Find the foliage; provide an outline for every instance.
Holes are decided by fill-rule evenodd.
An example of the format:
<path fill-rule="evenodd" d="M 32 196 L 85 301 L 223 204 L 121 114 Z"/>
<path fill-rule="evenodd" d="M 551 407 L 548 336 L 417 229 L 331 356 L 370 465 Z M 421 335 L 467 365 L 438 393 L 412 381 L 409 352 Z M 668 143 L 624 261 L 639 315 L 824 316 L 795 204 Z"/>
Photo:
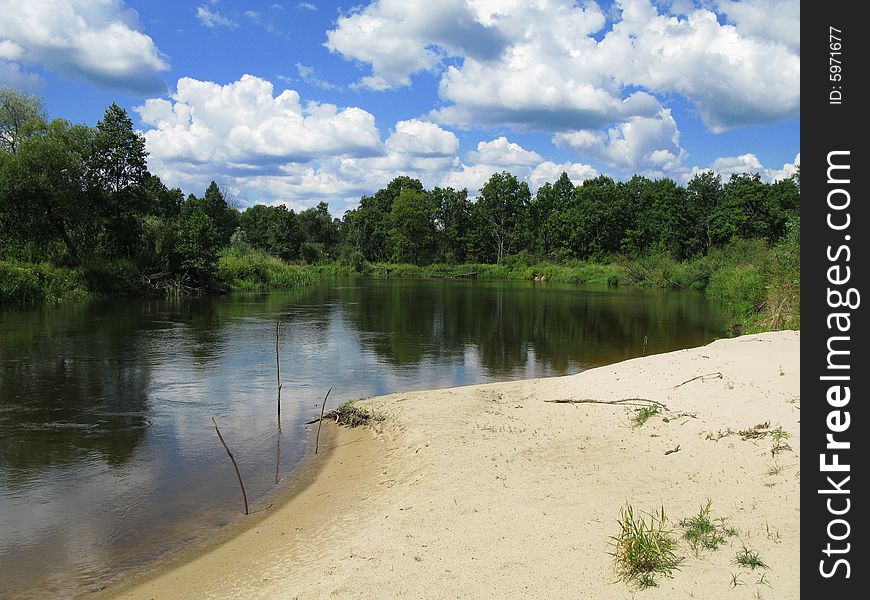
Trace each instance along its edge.
<path fill-rule="evenodd" d="M 58 267 L 45 263 L 32 263 L 0 259 L 0 303 L 38 304 L 65 301 L 78 301 L 88 299 L 91 295 L 88 290 L 80 270 Z"/>
<path fill-rule="evenodd" d="M 231 289 L 244 290 L 291 287 L 310 285 L 319 280 L 320 274 L 313 269 L 287 263 L 277 258 L 269 256 L 261 250 L 252 249 L 242 250 L 235 248 L 227 248 L 222 251 L 217 262 L 215 273 L 215 277 L 218 281 L 228 284 Z"/>
<path fill-rule="evenodd" d="M 705 505 L 700 508 L 698 515 L 681 520 L 679 525 L 685 529 L 683 536 L 690 544 L 696 555 L 702 550 L 717 550 L 729 537 L 737 535 L 737 530 L 729 525 L 724 517 L 712 521 L 710 516 L 712 501 L 708 499 Z"/>
<path fill-rule="evenodd" d="M 620 532 L 611 538 L 614 548 L 612 553 L 619 576 L 626 582 L 633 582 L 642 588 L 656 586 L 655 577 L 659 575 L 670 576 L 673 570 L 678 567 L 680 560 L 676 553 L 677 541 L 672 532 L 668 527 L 664 509 L 647 515 L 648 519 L 641 515 L 635 515 L 632 505 L 627 505 L 621 510 L 619 522 Z"/>

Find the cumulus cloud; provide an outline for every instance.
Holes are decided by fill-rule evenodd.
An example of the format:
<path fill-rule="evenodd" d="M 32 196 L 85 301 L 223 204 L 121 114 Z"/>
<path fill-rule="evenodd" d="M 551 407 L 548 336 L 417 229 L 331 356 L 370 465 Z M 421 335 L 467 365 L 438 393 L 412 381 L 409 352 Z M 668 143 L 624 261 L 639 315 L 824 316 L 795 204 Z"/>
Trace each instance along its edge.
<path fill-rule="evenodd" d="M 445 55 L 492 58 L 499 55 L 506 42 L 497 30 L 480 22 L 471 7 L 463 0 L 443 0 L 436 2 L 421 0 L 377 0 L 364 9 L 360 8 L 339 18 L 334 29 L 328 31 L 325 46 L 331 51 L 352 59 L 372 64 L 373 75 L 362 79 L 360 85 L 376 90 L 410 85 L 410 75 L 434 68 Z"/>
<path fill-rule="evenodd" d="M 653 117 L 660 107 L 656 95 L 679 93 L 693 103 L 712 131 L 798 116 L 799 110 L 799 3 L 795 0 L 759 0 L 753 3 L 719 0 L 717 9 L 729 19 L 724 25 L 715 11 L 686 2 L 672 2 L 670 12 L 644 0 L 616 1 L 609 31 L 605 14 L 594 1 L 578 7 L 572 0 L 540 0 L 532 4 L 518 0 L 453 0 L 435 3 L 421 0 L 378 0 L 339 19 L 327 35 L 327 48 L 372 68 L 356 85 L 377 90 L 410 85 L 413 74 L 425 71 L 436 72 L 440 78 L 439 93 L 447 105 L 430 113 L 440 123 L 462 126 L 497 124 L 529 129 L 593 129 L 635 117 Z"/>
<path fill-rule="evenodd" d="M 164 92 L 166 87 L 159 74 L 169 68 L 166 60 L 150 37 L 139 30 L 136 13 L 125 8 L 122 0 L 41 0 L 37 2 L 21 2 L 17 0 L 0 0 L 0 59 L 18 65 L 43 67 L 69 77 L 84 79 L 101 87 L 141 93 Z"/>
<path fill-rule="evenodd" d="M 510 142 L 503 136 L 491 141 L 478 143 L 477 151 L 468 152 L 467 163 L 460 164 L 457 168 L 444 173 L 441 179 L 441 186 L 458 189 L 467 188 L 471 196 L 475 196 L 479 190 L 494 173 L 508 171 L 528 184 L 533 194 L 545 182 L 554 183 L 563 172 L 567 172 L 570 178 L 576 183 L 581 183 L 586 179 L 597 176 L 599 172 L 591 165 L 567 162 L 559 164 L 545 160 L 536 152 L 527 150 L 518 144 Z"/>
<path fill-rule="evenodd" d="M 633 117 L 604 131 L 582 130 L 556 133 L 553 139 L 554 144 L 558 147 L 575 151 L 583 157 L 589 157 L 624 172 L 640 172 L 650 175 L 663 175 L 676 172 L 682 169 L 686 154 L 680 145 L 680 136 L 676 123 L 668 109 L 661 109 L 655 117 Z"/>
<path fill-rule="evenodd" d="M 536 152 L 526 150 L 519 145 L 508 141 L 506 137 L 502 136 L 489 142 L 479 142 L 476 151 L 469 152 L 468 159 L 473 162 L 502 167 L 519 166 L 528 166 L 542 162 L 542 157 Z"/>
<path fill-rule="evenodd" d="M 691 100 L 706 123 L 715 132 L 737 126 L 769 122 L 798 115 L 800 103 L 800 59 L 797 53 L 775 40 L 742 34 L 739 28 L 731 25 L 720 25 L 714 12 L 704 9 L 693 10 L 685 19 L 661 14 L 646 0 L 621 0 L 622 18 L 605 37 L 600 46 L 600 57 L 606 59 L 619 79 L 626 85 L 637 85 L 658 93 L 678 93 Z"/>
<path fill-rule="evenodd" d="M 779 169 L 765 167 L 753 152 L 737 156 L 716 158 L 707 168 L 694 167 L 691 171 L 691 175 L 706 171 L 712 171 L 722 176 L 723 181 L 727 181 L 732 174 L 758 173 L 764 181 L 771 182 L 779 181 L 789 178 L 797 172 L 800 161 L 800 153 L 798 153 L 792 163 L 786 163 Z"/>
<path fill-rule="evenodd" d="M 755 0 L 751 2 L 730 0 L 717 0 L 716 5 L 718 12 L 726 15 L 729 21 L 735 24 L 741 34 L 779 42 L 794 50 L 800 50 L 800 2 L 792 0 Z"/>
<path fill-rule="evenodd" d="M 253 175 L 276 171 L 281 164 L 308 161 L 324 155 L 357 156 L 379 155 L 384 152 L 373 115 L 359 108 L 352 107 L 340 109 L 334 105 L 314 102 L 302 103 L 297 91 L 285 90 L 274 97 L 271 82 L 246 74 L 236 82 L 225 85 L 188 78 L 181 78 L 171 99 L 153 98 L 136 108 L 144 124 L 152 127 L 144 132 L 151 163 L 158 174 L 164 169 L 176 175 L 180 171 L 248 174 Z"/>
<path fill-rule="evenodd" d="M 443 129 L 434 123 L 412 119 L 396 123 L 395 130 L 386 141 L 385 145 L 390 152 L 425 157 L 450 157 L 455 156 L 459 148 L 459 141 L 454 133 Z"/>

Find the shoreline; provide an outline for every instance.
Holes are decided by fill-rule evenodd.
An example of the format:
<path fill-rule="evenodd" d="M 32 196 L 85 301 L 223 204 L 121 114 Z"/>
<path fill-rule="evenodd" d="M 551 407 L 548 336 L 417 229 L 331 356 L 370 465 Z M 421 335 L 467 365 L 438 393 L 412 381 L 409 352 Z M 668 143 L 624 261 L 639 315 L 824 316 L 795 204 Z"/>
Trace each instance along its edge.
<path fill-rule="evenodd" d="M 679 570 L 643 593 L 645 598 L 694 597 L 715 598 L 793 598 L 799 595 L 799 465 L 800 451 L 799 332 L 787 331 L 720 340 L 706 346 L 629 360 L 568 376 L 479 385 L 435 391 L 402 393 L 364 400 L 359 404 L 386 417 L 371 428 L 330 431 L 328 454 L 318 455 L 253 522 L 243 519 L 200 547 L 174 555 L 143 572 L 110 585 L 90 598 L 231 598 L 520 597 L 572 598 L 580 590 L 594 598 L 630 598 L 637 590 L 617 579 L 610 554 L 620 509 L 628 503 L 641 513 L 664 507 L 678 536 L 680 520 L 698 514 L 699 507 L 712 500 L 711 517 L 723 517 L 739 531 L 721 549 L 694 554 L 683 540 Z M 613 400 L 642 398 L 664 403 L 669 409 L 634 427 L 632 409 L 617 405 L 549 403 L 557 399 Z M 738 433 L 766 423 L 789 434 L 778 453 L 769 434 L 743 440 Z M 758 552 L 770 569 L 751 570 L 733 563 L 742 544 Z"/>

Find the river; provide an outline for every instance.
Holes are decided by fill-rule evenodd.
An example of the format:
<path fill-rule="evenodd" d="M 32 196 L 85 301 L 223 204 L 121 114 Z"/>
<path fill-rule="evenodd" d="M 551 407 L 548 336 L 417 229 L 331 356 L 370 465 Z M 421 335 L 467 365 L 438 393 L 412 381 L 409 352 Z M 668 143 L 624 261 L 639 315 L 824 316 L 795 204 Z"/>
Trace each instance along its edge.
<path fill-rule="evenodd" d="M 596 288 L 548 283 L 422 280 L 340 280 L 301 289 L 177 301 L 131 300 L 32 308 L 0 307 L 0 578 L 3 598 L 64 598 L 98 588 L 118 576 L 220 528 L 239 516 L 243 506 L 234 472 L 211 424 L 214 416 L 237 459 L 252 507 L 262 507 L 276 487 L 276 448 L 280 445 L 279 478 L 286 479 L 308 451 L 308 420 L 316 416 L 331 385 L 328 407 L 353 399 L 408 390 L 430 389 L 495 381 L 569 374 L 629 358 L 704 344 L 724 333 L 725 317 L 700 294 L 632 288 Z M 282 428 L 276 428 L 275 323 L 281 321 Z"/>

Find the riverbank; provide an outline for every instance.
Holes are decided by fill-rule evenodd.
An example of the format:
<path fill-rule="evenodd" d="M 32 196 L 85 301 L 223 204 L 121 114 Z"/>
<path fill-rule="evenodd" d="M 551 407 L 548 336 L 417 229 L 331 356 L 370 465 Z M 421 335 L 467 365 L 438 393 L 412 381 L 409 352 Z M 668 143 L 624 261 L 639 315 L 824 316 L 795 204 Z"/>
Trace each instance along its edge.
<path fill-rule="evenodd" d="M 799 459 L 800 455 L 799 332 L 788 331 L 716 341 L 708 346 L 627 361 L 570 376 L 390 395 L 361 403 L 385 418 L 369 430 L 339 430 L 310 485 L 235 536 L 181 564 L 168 563 L 145 579 L 106 589 L 98 596 L 114 598 L 377 598 L 506 597 L 577 598 L 630 598 L 637 586 L 619 580 L 612 556 L 621 508 L 630 504 L 636 512 L 665 509 L 682 559 L 672 577 L 658 576 L 643 598 L 701 597 L 706 598 L 793 598 L 799 595 Z M 711 519 L 724 518 L 729 532 L 718 550 L 692 550 L 679 521 L 696 515 L 709 499 Z M 547 402 L 553 400 L 619 401 L 631 397 L 666 405 L 641 425 L 635 408 L 615 404 Z M 745 548 L 767 566 L 753 569 L 736 561 Z"/>

